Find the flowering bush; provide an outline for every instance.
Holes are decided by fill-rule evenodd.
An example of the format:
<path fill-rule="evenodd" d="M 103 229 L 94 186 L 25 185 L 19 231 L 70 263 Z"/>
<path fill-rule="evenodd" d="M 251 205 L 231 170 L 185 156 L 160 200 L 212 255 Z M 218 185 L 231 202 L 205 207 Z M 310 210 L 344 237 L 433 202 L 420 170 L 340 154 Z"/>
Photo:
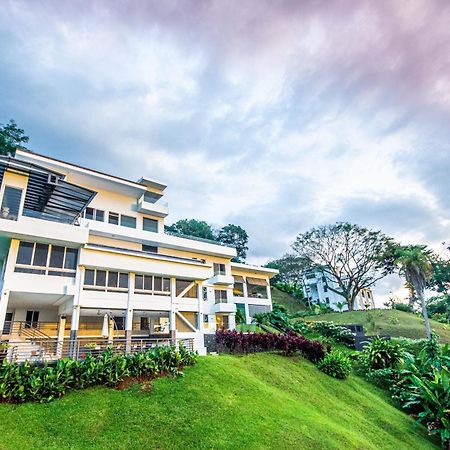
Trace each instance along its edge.
<path fill-rule="evenodd" d="M 272 333 L 244 333 L 233 330 L 221 330 L 216 332 L 216 341 L 220 350 L 235 353 L 240 353 L 270 351 L 282 351 L 284 355 L 289 356 L 297 352 L 301 354 L 306 358 L 313 362 L 317 362 L 323 359 L 325 355 L 325 351 L 321 342 L 311 340 L 293 333 L 288 333 L 283 335 Z"/>
<path fill-rule="evenodd" d="M 355 340 L 353 333 L 347 328 L 342 326 L 337 325 L 332 322 L 322 321 L 318 321 L 310 324 L 310 330 L 319 333 L 323 336 L 333 339 L 335 342 L 340 343 L 350 348 L 354 348 Z"/>

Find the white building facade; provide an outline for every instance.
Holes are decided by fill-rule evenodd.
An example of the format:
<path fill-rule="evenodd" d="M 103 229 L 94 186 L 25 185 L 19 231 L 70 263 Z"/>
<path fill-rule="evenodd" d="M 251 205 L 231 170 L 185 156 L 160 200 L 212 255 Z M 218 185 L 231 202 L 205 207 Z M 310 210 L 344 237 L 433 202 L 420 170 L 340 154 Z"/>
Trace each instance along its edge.
<path fill-rule="evenodd" d="M 236 307 L 241 309 L 248 324 L 253 314 L 271 309 L 270 280 L 277 272 L 273 270 L 230 262 L 236 255 L 236 249 L 215 242 L 169 234 L 164 231 L 164 221 L 168 214 L 168 206 L 162 200 L 166 186 L 147 177 L 135 182 L 106 174 L 24 150 L 17 150 L 15 157 L 0 157 L 0 293 L 0 325 L 1 339 L 18 348 L 35 343 L 34 351 L 42 350 L 43 342 L 57 342 L 59 356 L 65 354 L 68 343 L 83 342 L 93 346 L 99 340 L 122 340 L 129 350 L 136 340 L 167 339 L 174 341 L 187 338 L 200 353 L 205 352 L 204 336 L 215 332 L 219 328 L 235 328 Z"/>
<path fill-rule="evenodd" d="M 348 307 L 344 298 L 329 288 L 339 289 L 335 280 L 319 271 L 305 271 L 302 275 L 303 292 L 305 297 L 309 302 L 311 304 L 319 304 L 327 306 L 338 312 L 341 309 L 336 305 L 339 303 L 345 303 L 341 311 L 347 311 Z M 355 300 L 354 310 L 363 310 L 375 308 L 375 304 L 372 291 L 369 287 L 361 290 Z"/>

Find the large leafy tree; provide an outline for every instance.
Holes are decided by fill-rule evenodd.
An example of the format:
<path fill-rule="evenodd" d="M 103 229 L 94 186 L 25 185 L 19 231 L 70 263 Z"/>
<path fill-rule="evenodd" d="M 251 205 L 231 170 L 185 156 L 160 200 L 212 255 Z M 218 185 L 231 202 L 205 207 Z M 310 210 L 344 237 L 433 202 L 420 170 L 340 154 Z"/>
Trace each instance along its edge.
<path fill-rule="evenodd" d="M 220 229 L 216 236 L 218 241 L 228 245 L 231 245 L 235 247 L 237 252 L 237 257 L 233 259 L 237 262 L 243 262 L 245 261 L 248 249 L 247 243 L 249 238 L 247 233 L 242 227 L 233 224 L 229 224 Z"/>
<path fill-rule="evenodd" d="M 309 265 L 309 261 L 295 254 L 286 254 L 278 259 L 268 262 L 265 267 L 276 269 L 280 272 L 272 279 L 272 283 L 284 283 L 301 286 L 302 280 L 302 273 Z"/>
<path fill-rule="evenodd" d="M 308 261 L 310 266 L 321 272 L 328 279 L 334 281 L 333 286 L 329 285 L 328 288 L 345 299 L 349 310 L 353 310 L 356 297 L 362 289 L 371 287 L 380 279 L 385 276 L 387 272 L 383 258 L 391 240 L 379 231 L 373 231 L 351 223 L 337 223 L 335 224 L 316 227 L 304 233 L 299 234 L 294 242 L 293 247 L 299 257 Z"/>
<path fill-rule="evenodd" d="M 169 226 L 166 226 L 166 231 L 180 234 L 190 236 L 206 239 L 215 240 L 214 232 L 212 228 L 207 222 L 194 219 L 182 219 Z"/>
<path fill-rule="evenodd" d="M 23 144 L 27 143 L 29 139 L 25 134 L 24 130 L 17 126 L 14 120 L 10 120 L 8 124 L 0 124 L 0 154 L 9 156 L 14 155 L 17 148 L 26 148 Z"/>
<path fill-rule="evenodd" d="M 400 274 L 404 276 L 408 284 L 412 286 L 417 297 L 421 305 L 423 318 L 425 325 L 427 338 L 431 340 L 431 333 L 424 293 L 427 283 L 432 279 L 433 273 L 433 265 L 437 261 L 433 252 L 423 245 L 415 245 L 403 246 L 395 243 L 387 252 L 388 258 L 393 266 L 398 268 Z"/>

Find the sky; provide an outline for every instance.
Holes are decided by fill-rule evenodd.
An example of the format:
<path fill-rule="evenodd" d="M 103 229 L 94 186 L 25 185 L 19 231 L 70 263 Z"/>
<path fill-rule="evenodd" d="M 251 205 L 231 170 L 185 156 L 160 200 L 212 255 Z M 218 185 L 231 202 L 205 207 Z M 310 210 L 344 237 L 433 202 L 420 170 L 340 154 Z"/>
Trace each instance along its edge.
<path fill-rule="evenodd" d="M 241 225 L 250 234 L 248 262 L 263 264 L 288 252 L 296 235 L 318 225 L 344 220 L 380 230 L 404 243 L 426 243 L 439 251 L 444 241 L 450 242 L 450 2 L 446 0 L 314 0 L 128 1 L 0 0 L 0 123 L 14 118 L 30 137 L 29 147 L 34 151 L 132 179 L 145 175 L 168 184 L 167 197 L 171 212 L 167 223 L 186 217 L 206 220 L 218 228 L 230 222 Z M 399 288 L 400 281 L 389 279 L 378 285 L 380 293 Z"/>

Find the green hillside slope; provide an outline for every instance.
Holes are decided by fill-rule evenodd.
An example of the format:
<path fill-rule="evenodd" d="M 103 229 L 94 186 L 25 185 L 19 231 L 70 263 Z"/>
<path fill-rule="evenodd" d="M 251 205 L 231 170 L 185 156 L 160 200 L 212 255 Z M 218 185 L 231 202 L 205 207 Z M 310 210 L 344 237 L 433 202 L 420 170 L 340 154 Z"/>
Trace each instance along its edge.
<path fill-rule="evenodd" d="M 197 365 L 186 370 L 185 377 L 176 380 L 165 378 L 156 380 L 150 392 L 143 391 L 138 384 L 124 391 L 100 388 L 74 392 L 61 399 L 48 404 L 0 405 L 0 449 L 58 448 L 85 449 L 292 449 L 426 449 L 439 448 L 427 437 L 424 428 L 413 428 L 412 419 L 391 405 L 387 396 L 356 376 L 342 381 L 328 377 L 307 361 L 270 354 L 254 354 L 246 356 L 210 356 L 201 358 Z"/>
<path fill-rule="evenodd" d="M 285 306 L 288 310 L 289 313 L 293 313 L 299 310 L 303 310 L 307 309 L 305 305 L 291 295 L 287 293 L 281 291 L 275 287 L 271 287 L 272 300 L 274 303 L 278 303 Z"/>
<path fill-rule="evenodd" d="M 394 310 L 376 310 L 372 311 L 358 311 L 339 313 L 332 313 L 321 315 L 305 317 L 305 320 L 328 321 L 345 324 L 363 324 L 366 334 L 384 334 L 399 337 L 399 336 L 417 339 L 418 338 L 425 338 L 425 330 L 423 320 L 420 316 L 410 313 Z M 430 320 L 431 327 L 438 333 L 443 342 L 450 342 L 450 327 L 432 320 Z"/>

